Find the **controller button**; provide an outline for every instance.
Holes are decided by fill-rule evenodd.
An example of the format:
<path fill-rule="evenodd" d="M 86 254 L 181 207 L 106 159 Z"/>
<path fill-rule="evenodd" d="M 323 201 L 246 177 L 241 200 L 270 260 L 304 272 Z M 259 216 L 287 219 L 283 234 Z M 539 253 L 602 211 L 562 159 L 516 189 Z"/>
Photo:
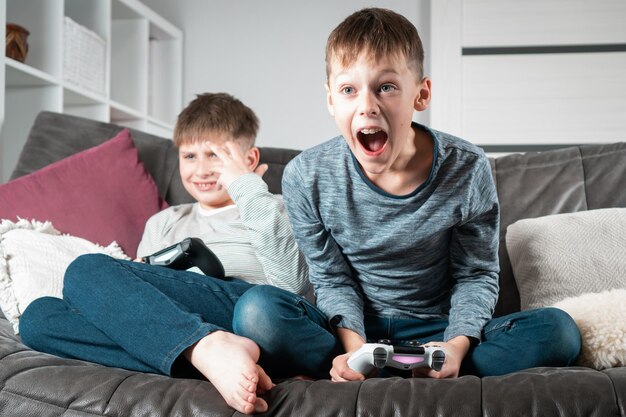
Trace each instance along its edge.
<path fill-rule="evenodd" d="M 437 350 L 432 353 L 431 360 L 432 364 L 431 367 L 436 371 L 440 371 L 442 368 L 445 361 L 445 354 L 442 350 Z"/>
<path fill-rule="evenodd" d="M 386 366 L 387 359 L 388 353 L 386 349 L 379 347 L 374 349 L 373 354 L 373 365 L 378 368 L 382 368 Z"/>

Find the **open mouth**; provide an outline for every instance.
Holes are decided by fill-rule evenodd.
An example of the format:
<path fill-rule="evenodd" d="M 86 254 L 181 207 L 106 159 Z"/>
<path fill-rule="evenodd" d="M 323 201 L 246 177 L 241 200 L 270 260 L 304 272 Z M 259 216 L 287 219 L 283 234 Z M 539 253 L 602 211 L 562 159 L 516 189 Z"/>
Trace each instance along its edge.
<path fill-rule="evenodd" d="M 364 128 L 357 132 L 357 138 L 362 147 L 367 155 L 374 156 L 380 155 L 383 151 L 388 140 L 388 136 L 386 132 L 379 128 Z"/>

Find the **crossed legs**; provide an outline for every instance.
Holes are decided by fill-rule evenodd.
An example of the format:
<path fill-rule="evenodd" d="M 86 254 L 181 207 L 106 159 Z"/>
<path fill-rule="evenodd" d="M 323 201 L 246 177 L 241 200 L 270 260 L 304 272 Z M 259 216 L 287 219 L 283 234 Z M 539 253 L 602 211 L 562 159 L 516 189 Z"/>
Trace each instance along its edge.
<path fill-rule="evenodd" d="M 324 315 L 314 306 L 303 299 L 270 286 L 257 286 L 244 294 L 236 305 L 233 323 L 236 333 L 250 338 L 256 342 L 261 350 L 261 364 L 273 375 L 283 375 L 293 371 L 317 378 L 327 378 L 334 356 L 344 353 Z M 579 331 L 574 321 L 567 313 L 555 308 L 545 308 L 520 312 L 493 319 L 483 328 L 483 341 L 471 349 L 462 364 L 461 373 L 480 376 L 499 375 L 538 366 L 567 366 L 573 364 L 580 352 L 581 344 Z M 442 340 L 444 331 L 448 324 L 447 320 L 432 320 L 406 319 L 366 316 L 365 325 L 369 343 L 388 338 L 393 343 L 402 344 L 415 339 L 423 343 Z"/>
<path fill-rule="evenodd" d="M 244 413 L 267 410 L 267 404 L 255 393 L 272 388 L 271 380 L 257 364 L 260 349 L 251 340 L 232 334 L 232 316 L 236 301 L 253 285 L 237 280 L 227 281 L 217 280 L 194 273 L 117 260 L 104 255 L 86 255 L 78 258 L 70 265 L 65 275 L 63 299 L 46 297 L 33 301 L 20 318 L 20 332 L 23 342 L 32 348 L 64 357 L 76 358 L 133 370 L 171 375 L 176 361 L 181 357 L 187 358 L 193 366 L 213 383 L 229 405 Z"/>

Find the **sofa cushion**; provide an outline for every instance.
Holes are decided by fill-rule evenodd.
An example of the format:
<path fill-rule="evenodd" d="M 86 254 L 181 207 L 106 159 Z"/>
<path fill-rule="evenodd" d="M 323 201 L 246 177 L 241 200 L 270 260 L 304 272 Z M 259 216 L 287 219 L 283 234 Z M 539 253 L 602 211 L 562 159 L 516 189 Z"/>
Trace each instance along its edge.
<path fill-rule="evenodd" d="M 626 288 L 626 208 L 611 208 L 548 216 L 532 219 L 521 220 L 509 226 L 506 237 L 506 243 L 520 295 L 521 306 L 523 310 L 551 305 L 565 298 L 592 292 L 598 292 L 615 288 Z"/>
<path fill-rule="evenodd" d="M 50 221 L 61 231 L 103 245 L 116 241 L 130 257 L 134 257 L 147 219 L 168 205 L 160 198 L 155 182 L 139 159 L 128 130 L 123 130 L 114 138 L 100 145 L 75 154 L 25 176 L 13 180 L 0 186 L 0 219 L 16 220 L 22 218 Z"/>
<path fill-rule="evenodd" d="M 541 152 L 530 152 L 523 154 L 512 154 L 490 159 L 501 207 L 499 256 L 500 262 L 500 295 L 495 315 L 500 316 L 518 311 L 520 307 L 520 299 L 505 242 L 507 228 L 518 220 L 562 213 L 570 213 L 601 208 L 626 207 L 626 192 L 615 192 L 622 189 L 626 171 L 626 142 L 579 146 Z"/>
<path fill-rule="evenodd" d="M 266 163 L 268 166 L 268 171 L 264 174 L 263 179 L 268 185 L 269 191 L 275 194 L 282 194 L 282 186 L 281 182 L 284 169 L 291 159 L 298 155 L 301 151 L 297 150 L 286 149 L 267 147 L 260 147 L 260 163 Z"/>
<path fill-rule="evenodd" d="M 28 305 L 35 299 L 44 296 L 62 297 L 63 278 L 66 268 L 77 256 L 88 253 L 104 253 L 118 258 L 129 259 L 114 242 L 105 247 L 94 244 L 84 239 L 62 234 L 54 228 L 50 222 L 29 221 L 22 219 L 17 222 L 3 220 L 0 224 L 0 307 L 5 316 L 11 323 L 17 334 L 19 318 Z"/>

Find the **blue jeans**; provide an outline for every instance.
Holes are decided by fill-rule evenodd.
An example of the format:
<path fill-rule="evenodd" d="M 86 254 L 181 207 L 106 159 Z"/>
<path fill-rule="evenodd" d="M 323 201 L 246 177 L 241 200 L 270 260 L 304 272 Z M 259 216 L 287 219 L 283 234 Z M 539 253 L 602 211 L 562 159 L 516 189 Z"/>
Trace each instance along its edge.
<path fill-rule="evenodd" d="M 23 343 L 37 350 L 65 357 L 74 358 L 132 370 L 173 375 L 180 369 L 187 372 L 191 366 L 184 360 L 179 360 L 183 351 L 211 332 L 218 330 L 236 332 L 238 318 L 249 309 L 238 308 L 240 298 L 254 285 L 236 279 L 226 280 L 215 279 L 191 272 L 173 270 L 161 267 L 114 259 L 105 255 L 91 254 L 78 257 L 67 269 L 64 280 L 63 299 L 44 297 L 33 301 L 24 312 L 20 320 L 20 332 Z M 325 322 L 318 310 L 304 299 L 286 291 L 275 289 L 287 300 L 296 300 L 302 312 L 301 320 L 293 320 L 281 330 L 297 344 L 300 334 L 314 334 L 319 331 L 318 321 Z M 288 377 L 317 368 L 303 356 L 293 355 L 295 362 L 285 361 L 266 352 L 259 362 L 272 377 Z M 272 317 L 283 317 L 282 307 L 292 313 L 292 306 L 279 301 L 264 313 Z M 329 325 L 325 330 L 328 340 L 333 339 Z M 256 317 L 250 316 L 245 320 L 254 323 Z M 308 318 L 309 313 L 316 317 Z"/>
<path fill-rule="evenodd" d="M 479 376 L 501 375 L 528 368 L 542 366 L 567 366 L 573 364 L 580 353 L 581 341 L 579 330 L 571 317 L 561 310 L 552 307 L 520 312 L 493 319 L 483 329 L 482 342 L 471 348 L 462 365 L 461 373 Z M 235 310 L 246 308 L 237 319 L 236 333 L 249 337 L 259 345 L 262 353 L 269 353 L 272 357 L 295 361 L 298 354 L 314 360 L 310 365 L 318 367 L 318 374 L 329 371 L 332 365 L 332 358 L 341 351 L 324 322 L 318 318 L 323 314 L 309 312 L 312 306 L 300 305 L 299 297 L 290 294 L 286 295 L 269 286 L 257 286 L 245 292 Z M 388 339 L 394 344 L 401 344 L 416 340 L 421 342 L 442 341 L 444 331 L 448 324 L 447 320 L 429 320 L 390 318 L 366 316 L 365 325 L 368 342 L 376 342 L 381 339 Z M 317 328 L 314 333 L 301 334 L 297 339 L 293 338 L 291 321 L 313 318 Z M 284 304 L 281 316 L 276 316 L 272 306 L 278 303 Z M 307 327 L 300 323 L 301 328 Z"/>
<path fill-rule="evenodd" d="M 62 299 L 46 297 L 33 301 L 20 318 L 20 332 L 23 342 L 34 349 L 65 357 L 74 358 L 139 371 L 172 375 L 188 367 L 185 360 L 179 360 L 183 351 L 212 331 L 224 330 L 252 339 L 261 349 L 260 364 L 274 379 L 302 374 L 317 378 L 327 378 L 334 357 L 342 353 L 342 348 L 324 314 L 304 298 L 272 286 L 249 284 L 239 280 L 220 280 L 193 273 L 114 259 L 104 255 L 85 255 L 75 259 L 66 272 Z M 565 366 L 573 363 L 580 351 L 580 335 L 574 322 L 566 313 L 556 309 L 541 309 L 518 313 L 492 320 L 483 329 L 483 342 L 471 350 L 463 364 L 462 372 L 481 376 L 502 374 L 536 366 Z M 399 344 L 413 339 L 422 341 L 441 340 L 447 321 L 366 317 L 366 330 L 370 343 L 384 338 Z"/>

